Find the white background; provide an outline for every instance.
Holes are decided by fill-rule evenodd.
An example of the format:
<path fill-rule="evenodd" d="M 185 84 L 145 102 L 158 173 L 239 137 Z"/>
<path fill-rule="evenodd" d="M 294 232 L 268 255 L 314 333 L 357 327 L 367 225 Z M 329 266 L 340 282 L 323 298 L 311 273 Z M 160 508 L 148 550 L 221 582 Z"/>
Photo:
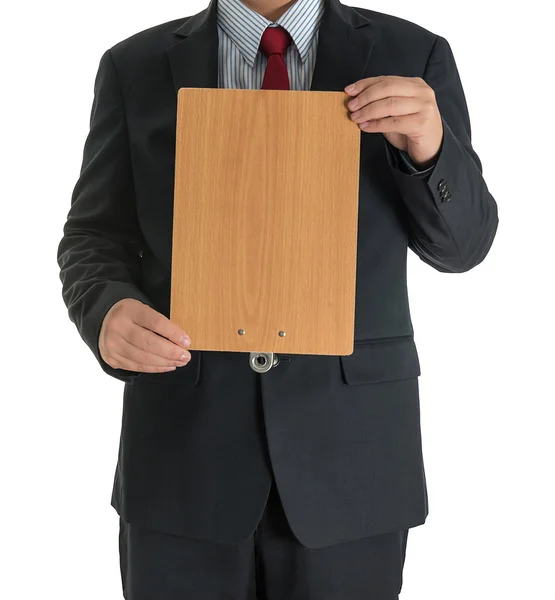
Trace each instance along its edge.
<path fill-rule="evenodd" d="M 356 5 L 404 17 L 446 38 L 453 49 L 469 105 L 474 146 L 483 163 L 486 183 L 499 204 L 500 226 L 493 248 L 484 262 L 467 274 L 440 274 L 411 254 L 409 266 L 411 308 L 423 373 L 420 380 L 425 461 L 430 495 L 430 515 L 425 526 L 410 531 L 402 600 L 554 600 L 554 429 L 553 222 L 555 216 L 553 182 L 553 95 L 548 92 L 553 78 L 552 22 L 547 17 L 547 2 L 530 1 L 516 10 L 505 3 L 470 0 L 455 3 L 442 0 L 360 0 Z M 121 598 L 117 540 L 117 517 L 109 503 L 117 453 L 123 384 L 103 373 L 69 320 L 62 300 L 56 253 L 81 161 L 99 58 L 106 48 L 147 27 L 197 12 L 207 6 L 204 2 L 97 0 L 93 3 L 55 1 L 18 3 L 3 11 L 1 44 L 2 236 L 2 359 L 0 454 L 2 467 L 0 596 L 8 600 L 39 598 L 113 600 Z"/>

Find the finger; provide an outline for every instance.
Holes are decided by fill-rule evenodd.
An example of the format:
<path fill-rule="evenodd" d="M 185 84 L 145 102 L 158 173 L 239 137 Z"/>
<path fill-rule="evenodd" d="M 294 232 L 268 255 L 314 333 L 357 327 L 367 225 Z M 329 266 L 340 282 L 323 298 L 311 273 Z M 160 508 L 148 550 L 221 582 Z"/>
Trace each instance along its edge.
<path fill-rule="evenodd" d="M 128 368 L 135 371 L 143 371 L 147 369 L 165 369 L 183 366 L 190 362 L 190 354 L 188 360 L 180 361 L 168 360 L 138 348 L 129 343 L 124 340 L 120 340 L 117 351 L 112 352 L 112 358 L 129 366 L 121 368 Z"/>
<path fill-rule="evenodd" d="M 407 115 L 387 117 L 380 119 L 372 120 L 359 124 L 360 129 L 366 132 L 393 133 L 397 133 L 409 135 L 415 131 L 417 131 L 421 123 L 421 117 L 420 113 Z"/>
<path fill-rule="evenodd" d="M 141 326 L 160 335 L 174 343 L 179 345 L 185 348 L 190 345 L 190 338 L 186 332 L 167 318 L 166 316 L 158 312 L 147 305 L 143 304 L 138 308 L 133 320 L 136 324 Z"/>
<path fill-rule="evenodd" d="M 159 373 L 168 372 L 176 370 L 176 367 L 167 367 L 147 366 L 141 365 L 130 360 L 116 353 L 114 355 L 115 360 L 114 364 L 114 368 L 118 368 L 127 370 L 132 371 L 148 373 Z"/>
<path fill-rule="evenodd" d="M 345 91 L 348 95 L 355 96 L 359 95 L 362 92 L 367 89 L 375 86 L 379 84 L 383 85 L 384 84 L 390 85 L 397 84 L 405 85 L 413 80 L 421 79 L 419 78 L 415 78 L 390 75 L 383 75 L 379 76 L 371 77 L 360 80 L 346 87 Z M 415 84 L 415 81 L 411 82 Z"/>
<path fill-rule="evenodd" d="M 374 119 L 379 119 L 390 116 L 398 116 L 417 113 L 421 107 L 421 101 L 416 98 L 400 97 L 396 96 L 392 96 L 376 101 L 364 106 L 351 114 L 351 119 L 356 122 L 360 123 Z"/>
<path fill-rule="evenodd" d="M 191 354 L 186 350 L 181 349 L 176 358 L 168 358 L 157 355 L 151 352 L 147 349 L 140 348 L 130 343 L 125 340 L 121 340 L 121 344 L 118 348 L 117 352 L 122 356 L 135 363 L 143 365 L 162 367 L 168 367 L 181 366 L 188 363 L 191 359 Z M 148 332 L 150 335 L 155 336 L 152 332 Z"/>
<path fill-rule="evenodd" d="M 420 86 L 411 78 L 400 78 L 385 78 L 365 88 L 361 89 L 359 94 L 354 98 L 348 102 L 347 107 L 352 111 L 357 110 L 368 104 L 385 98 L 394 96 L 401 97 L 418 97 L 420 90 Z"/>
<path fill-rule="evenodd" d="M 181 346 L 172 342 L 152 331 L 139 325 L 133 324 L 122 336 L 125 341 L 141 351 L 149 353 L 156 356 L 165 361 L 177 361 L 190 360 L 190 353 Z"/>

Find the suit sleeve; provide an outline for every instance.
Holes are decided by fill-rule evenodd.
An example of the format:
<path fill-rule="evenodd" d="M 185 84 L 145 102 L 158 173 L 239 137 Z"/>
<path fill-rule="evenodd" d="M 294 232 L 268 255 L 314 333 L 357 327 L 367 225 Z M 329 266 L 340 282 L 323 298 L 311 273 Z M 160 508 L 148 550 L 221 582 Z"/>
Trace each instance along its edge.
<path fill-rule="evenodd" d="M 437 159 L 430 173 L 423 177 L 416 177 L 397 168 L 391 169 L 408 214 L 410 228 L 409 247 L 425 262 L 441 272 L 465 272 L 479 264 L 488 253 L 496 233 L 498 224 L 497 204 L 489 191 L 482 175 L 482 164 L 471 144 L 471 128 L 466 100 L 453 54 L 448 41 L 438 35 L 425 68 L 423 78 L 434 91 L 443 123 L 443 139 Z M 389 161 L 391 166 L 391 150 L 383 136 Z"/>
<path fill-rule="evenodd" d="M 142 241 L 137 218 L 127 128 L 121 92 L 109 49 L 101 58 L 95 81 L 89 133 L 85 142 L 80 176 L 73 190 L 71 204 L 63 230 L 63 236 L 58 246 L 57 257 L 62 285 L 62 296 L 68 310 L 69 317 L 105 372 L 118 379 L 126 381 L 135 376 L 136 372 L 111 368 L 101 357 L 98 346 L 98 340 L 103 318 L 112 305 L 123 298 L 133 298 L 154 307 L 140 289 L 140 268 Z"/>
<path fill-rule="evenodd" d="M 384 137 L 386 141 L 386 148 L 388 161 L 392 167 L 400 170 L 407 174 L 419 177 L 427 177 L 432 171 L 435 165 L 435 160 L 433 165 L 423 169 L 414 164 L 407 152 L 399 150 L 395 147 Z"/>

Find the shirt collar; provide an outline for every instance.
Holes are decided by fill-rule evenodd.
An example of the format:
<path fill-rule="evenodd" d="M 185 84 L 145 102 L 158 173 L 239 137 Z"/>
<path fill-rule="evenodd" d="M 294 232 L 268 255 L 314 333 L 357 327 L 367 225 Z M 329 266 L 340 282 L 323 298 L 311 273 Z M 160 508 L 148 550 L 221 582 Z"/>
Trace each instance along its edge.
<path fill-rule="evenodd" d="M 253 67 L 259 48 L 262 35 L 268 26 L 274 24 L 282 26 L 290 35 L 299 52 L 302 61 L 304 62 L 307 57 L 310 46 L 319 27 L 324 10 L 325 0 L 298 0 L 274 23 L 247 6 L 240 0 L 217 0 L 217 22 L 241 53 L 249 65 Z"/>

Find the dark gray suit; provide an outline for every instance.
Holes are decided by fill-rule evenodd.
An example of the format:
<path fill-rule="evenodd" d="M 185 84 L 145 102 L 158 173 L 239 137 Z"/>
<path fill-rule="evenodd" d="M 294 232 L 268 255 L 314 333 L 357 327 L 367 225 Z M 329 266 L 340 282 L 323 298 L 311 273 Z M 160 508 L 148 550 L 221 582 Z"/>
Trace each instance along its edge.
<path fill-rule="evenodd" d="M 109 307 L 122 298 L 136 298 L 169 316 L 176 93 L 180 87 L 217 87 L 217 37 L 215 3 L 197 15 L 151 28 L 116 45 L 102 56 L 96 82 L 90 134 L 86 142 L 83 166 L 58 252 L 64 298 L 69 314 L 106 373 L 125 381 L 121 444 L 112 500 L 114 506 L 126 521 L 165 532 L 211 541 L 232 542 L 246 539 L 258 523 L 268 494 L 273 471 L 290 527 L 304 546 L 317 548 L 422 524 L 429 512 L 421 447 L 418 383 L 420 369 L 408 304 L 406 273 L 407 248 L 413 249 L 427 264 L 444 273 L 462 273 L 482 262 L 492 244 L 498 224 L 497 207 L 483 179 L 480 160 L 471 145 L 469 116 L 455 61 L 447 41 L 410 22 L 368 10 L 343 6 L 336 0 L 329 0 L 322 24 L 312 90 L 342 90 L 351 82 L 378 74 L 423 77 L 435 91 L 444 126 L 443 146 L 434 169 L 425 177 L 405 173 L 397 162 L 399 156 L 380 134 L 361 133 L 359 221 L 354 354 L 345 357 L 294 355 L 263 376 L 249 369 L 246 354 L 193 351 L 191 364 L 166 374 L 140 374 L 111 368 L 100 359 L 97 342 L 102 320 Z"/>

